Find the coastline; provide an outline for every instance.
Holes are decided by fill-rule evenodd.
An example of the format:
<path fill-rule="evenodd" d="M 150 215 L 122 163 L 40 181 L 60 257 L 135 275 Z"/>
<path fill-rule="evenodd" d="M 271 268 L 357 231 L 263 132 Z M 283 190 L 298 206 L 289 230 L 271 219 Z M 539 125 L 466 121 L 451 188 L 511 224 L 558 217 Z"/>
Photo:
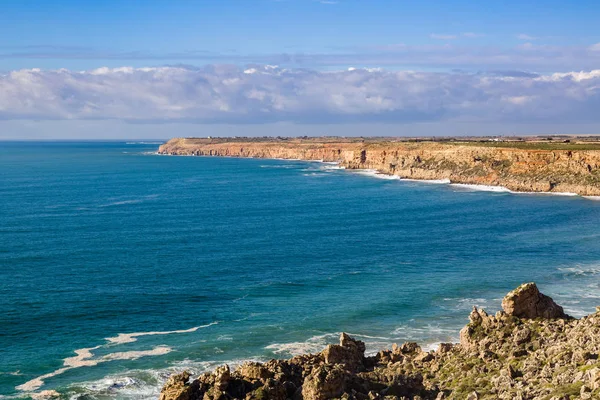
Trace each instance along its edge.
<path fill-rule="evenodd" d="M 287 141 L 266 138 L 258 141 L 246 142 L 235 139 L 187 139 L 175 138 L 160 146 L 157 153 L 163 155 L 207 156 L 314 161 L 333 163 L 344 169 L 375 171 L 388 179 L 415 180 L 448 183 L 466 188 L 481 189 L 492 187 L 505 188 L 489 190 L 519 193 L 531 193 L 569 195 L 577 194 L 583 197 L 600 196 L 600 150 L 566 150 L 561 148 L 556 150 L 506 148 L 476 143 L 456 144 L 429 142 L 410 143 L 406 142 L 384 141 L 365 143 L 295 139 Z"/>
<path fill-rule="evenodd" d="M 157 151 L 154 155 L 165 156 L 203 157 L 239 158 L 256 159 L 267 159 L 283 161 L 297 161 L 319 163 L 330 165 L 335 165 L 340 170 L 347 170 L 348 172 L 379 179 L 390 180 L 396 180 L 404 182 L 415 182 L 429 184 L 436 184 L 447 185 L 459 188 L 465 191 L 477 191 L 503 193 L 521 195 L 544 195 L 570 197 L 578 197 L 589 200 L 596 201 L 600 201 L 600 195 L 583 195 L 573 192 L 539 191 L 520 191 L 512 190 L 504 186 L 498 185 L 473 184 L 453 182 L 449 179 L 426 179 L 404 178 L 400 176 L 373 169 L 349 169 L 341 165 L 341 162 L 293 158 L 279 158 L 275 157 L 271 158 L 247 156 L 224 156 L 220 155 L 216 156 L 206 155 L 180 154 L 174 154 L 162 153 Z"/>
<path fill-rule="evenodd" d="M 190 380 L 191 375 L 186 371 L 171 376 L 161 391 L 160 400 L 211 399 L 224 399 L 323 400 L 332 398 L 349 399 L 407 400 L 486 399 L 528 399 L 537 400 L 592 399 L 600 397 L 600 340 L 600 307 L 595 313 L 576 319 L 564 313 L 563 308 L 539 291 L 535 283 L 526 283 L 508 293 L 502 301 L 502 310 L 493 315 L 475 307 L 469 316 L 469 323 L 461 330 L 459 343 L 442 343 L 435 349 L 423 349 L 415 341 L 393 346 L 391 350 L 381 350 L 373 355 L 365 354 L 365 343 L 341 332 L 339 344 L 329 344 L 320 353 L 302 354 L 287 360 L 271 360 L 265 363 L 246 362 L 232 369 L 226 364 Z"/>

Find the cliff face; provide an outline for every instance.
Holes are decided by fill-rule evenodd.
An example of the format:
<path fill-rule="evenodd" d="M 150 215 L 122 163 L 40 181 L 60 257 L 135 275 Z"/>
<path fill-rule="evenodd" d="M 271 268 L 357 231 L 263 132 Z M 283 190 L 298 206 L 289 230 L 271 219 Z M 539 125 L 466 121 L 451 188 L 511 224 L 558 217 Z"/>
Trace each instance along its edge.
<path fill-rule="evenodd" d="M 272 360 L 266 363 L 245 363 L 232 372 L 228 366 L 222 366 L 191 381 L 188 373 L 172 376 L 163 388 L 160 400 L 216 400 L 237 399 L 306 400 L 345 399 L 368 400 L 515 399 L 563 400 L 574 399 L 600 399 L 600 312 L 577 320 L 565 315 L 561 307 L 539 292 L 534 283 L 521 286 L 507 295 L 502 304 L 504 309 L 493 316 L 474 308 L 469 317 L 470 323 L 460 332 L 461 340 L 459 344 L 441 344 L 437 351 L 425 352 L 415 343 L 406 343 L 381 351 L 374 356 L 365 357 L 365 344 L 342 333 L 339 344 L 328 345 L 321 353 L 297 356 L 289 360 Z"/>
<path fill-rule="evenodd" d="M 373 169 L 383 173 L 411 179 L 448 179 L 453 183 L 476 184 L 503 186 L 514 191 L 543 192 L 569 192 L 587 196 L 600 196 L 600 150 L 541 150 L 495 147 L 470 144 L 448 144 L 428 142 L 417 143 L 384 141 L 363 143 L 348 141 L 313 140 L 259 141 L 214 140 L 208 139 L 173 139 L 159 147 L 159 154 L 297 159 L 336 162 L 348 169 Z"/>

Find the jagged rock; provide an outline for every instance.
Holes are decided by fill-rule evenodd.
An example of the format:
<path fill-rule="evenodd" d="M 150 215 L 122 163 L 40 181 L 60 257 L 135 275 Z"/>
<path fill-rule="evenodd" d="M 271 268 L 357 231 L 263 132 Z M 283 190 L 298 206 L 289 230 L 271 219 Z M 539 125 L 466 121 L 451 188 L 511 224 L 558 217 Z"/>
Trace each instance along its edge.
<path fill-rule="evenodd" d="M 341 396 L 345 390 L 348 377 L 346 372 L 339 364 L 332 367 L 322 366 L 315 368 L 311 374 L 306 377 L 302 386 L 302 396 L 304 400 L 325 400 Z"/>
<path fill-rule="evenodd" d="M 215 382 L 214 384 L 216 389 L 222 391 L 226 389 L 228 384 L 231 377 L 230 369 L 228 365 L 224 365 L 217 368 L 214 374 L 215 378 Z"/>
<path fill-rule="evenodd" d="M 415 342 L 406 342 L 399 346 L 397 344 L 393 344 L 392 349 L 392 353 L 399 354 L 413 354 L 421 351 L 421 349 L 419 345 Z"/>
<path fill-rule="evenodd" d="M 261 364 L 254 362 L 243 363 L 237 370 L 237 373 L 247 380 L 252 381 L 258 380 L 263 382 L 272 377 L 273 379 L 274 373 Z"/>
<path fill-rule="evenodd" d="M 475 392 L 471 392 L 466 398 L 466 400 L 478 400 L 479 398 L 479 397 L 478 393 L 474 391 Z"/>
<path fill-rule="evenodd" d="M 513 334 L 513 339 L 514 343 L 518 345 L 526 342 L 530 340 L 531 333 L 530 329 L 526 327 L 524 327 L 520 329 L 516 329 L 516 330 Z"/>
<path fill-rule="evenodd" d="M 469 317 L 469 324 L 461 329 L 461 345 L 441 344 L 436 352 L 425 352 L 413 341 L 378 352 L 376 356 L 364 357 L 364 343 L 342 333 L 339 344 L 329 346 L 321 353 L 295 356 L 289 360 L 274 360 L 264 363 L 245 363 L 232 372 L 225 365 L 212 373 L 206 373 L 189 383 L 189 373 L 172 376 L 165 385 L 160 396 L 161 400 L 315 400 L 334 398 L 349 400 L 383 400 L 498 399 L 503 400 L 600 399 L 600 314 L 593 314 L 581 319 L 520 317 L 514 313 L 514 309 L 489 315 L 483 310 L 474 308 Z M 525 290 L 517 290 L 509 296 L 517 310 L 522 309 L 522 292 L 536 293 L 529 284 Z M 548 315 L 547 309 L 556 309 L 538 291 L 534 298 L 540 299 L 544 306 L 535 305 L 535 312 Z"/>
<path fill-rule="evenodd" d="M 535 283 L 527 283 L 520 286 L 516 289 L 508 293 L 504 298 L 502 302 L 502 307 L 506 314 L 522 318 L 564 318 L 568 317 L 564 312 L 563 308 L 557 304 L 549 297 L 540 293 Z"/>
<path fill-rule="evenodd" d="M 444 354 L 450 352 L 454 348 L 454 344 L 452 343 L 440 343 L 437 350 L 437 353 L 442 354 Z"/>
<path fill-rule="evenodd" d="M 170 376 L 161 391 L 159 399 L 162 400 L 188 400 L 192 399 L 192 392 L 196 389 L 198 385 L 192 385 L 188 384 L 190 376 L 189 372 L 185 371 L 184 372 Z"/>
<path fill-rule="evenodd" d="M 328 345 L 326 349 L 322 353 L 324 359 L 327 364 L 343 364 L 349 369 L 356 370 L 362 367 L 364 358 L 365 346 L 364 342 L 352 339 L 351 337 L 344 333 L 342 333 L 340 337 L 340 345 Z"/>

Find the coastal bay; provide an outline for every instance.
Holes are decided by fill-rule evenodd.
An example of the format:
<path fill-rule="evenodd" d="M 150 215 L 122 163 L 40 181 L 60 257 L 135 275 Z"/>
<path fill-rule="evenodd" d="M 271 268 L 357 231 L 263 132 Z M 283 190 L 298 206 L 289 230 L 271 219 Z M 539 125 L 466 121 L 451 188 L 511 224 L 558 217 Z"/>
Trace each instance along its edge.
<path fill-rule="evenodd" d="M 456 342 L 474 304 L 492 314 L 499 310 L 502 297 L 521 282 L 534 281 L 570 315 L 579 318 L 593 313 L 600 300 L 598 281 L 600 203 L 575 196 L 520 195 L 479 191 L 464 187 L 396 179 L 375 179 L 375 175 L 320 162 L 224 157 L 157 157 L 158 143 L 31 142 L 2 144 L 0 162 L 5 184 L 0 187 L 0 293 L 0 325 L 5 328 L 0 339 L 0 396 L 23 398 L 52 390 L 67 398 L 106 399 L 155 399 L 170 375 L 186 370 L 196 377 L 225 363 L 233 368 L 247 361 L 265 362 L 323 350 L 329 344 L 337 342 L 342 331 L 365 343 L 367 357 L 407 341 L 417 342 L 425 352 L 436 348 L 440 342 Z"/>

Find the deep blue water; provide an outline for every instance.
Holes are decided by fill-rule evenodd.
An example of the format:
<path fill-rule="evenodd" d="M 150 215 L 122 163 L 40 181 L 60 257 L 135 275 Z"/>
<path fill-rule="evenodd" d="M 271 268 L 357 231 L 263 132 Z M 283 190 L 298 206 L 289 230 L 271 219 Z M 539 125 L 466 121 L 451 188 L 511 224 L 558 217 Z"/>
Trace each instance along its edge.
<path fill-rule="evenodd" d="M 497 311 L 502 295 L 523 281 L 534 281 L 575 316 L 592 312 L 599 301 L 600 243 L 600 202 L 576 197 L 498 193 L 475 191 L 448 185 L 378 179 L 319 163 L 273 160 L 155 156 L 157 144 L 97 143 L 0 143 L 0 394 L 8 397 L 26 395 L 15 387 L 58 370 L 77 349 L 93 348 L 91 358 L 81 358 L 89 364 L 47 377 L 37 391 L 54 389 L 72 398 L 153 398 L 168 373 L 186 368 L 199 372 L 218 363 L 286 356 L 297 352 L 318 351 L 344 330 L 366 341 L 370 351 L 408 339 L 427 345 L 456 339 L 473 304 Z M 110 343 L 105 339 L 122 333 L 152 333 Z M 189 332 L 157 334 L 179 329 Z"/>

